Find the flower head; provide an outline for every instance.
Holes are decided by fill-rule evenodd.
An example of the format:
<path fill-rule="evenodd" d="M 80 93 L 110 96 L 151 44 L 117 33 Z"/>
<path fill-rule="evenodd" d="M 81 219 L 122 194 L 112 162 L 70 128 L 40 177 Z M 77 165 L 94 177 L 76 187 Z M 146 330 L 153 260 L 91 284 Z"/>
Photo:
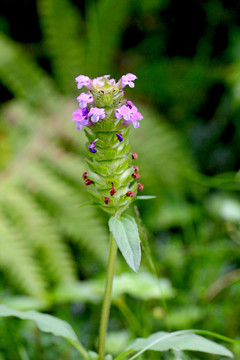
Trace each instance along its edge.
<path fill-rule="evenodd" d="M 75 78 L 75 80 L 78 84 L 77 83 L 77 88 L 80 89 L 84 86 L 85 86 L 89 89 L 91 89 L 91 79 L 88 77 L 83 75 L 79 75 L 79 76 Z"/>
<path fill-rule="evenodd" d="M 143 190 L 143 185 L 138 182 L 140 177 L 138 166 L 132 165 L 132 160 L 137 159 L 137 153 L 130 153 L 130 146 L 128 138 L 129 126 L 132 124 L 134 128 L 139 127 L 139 122 L 143 117 L 134 104 L 130 101 L 124 99 L 124 86 L 134 87 L 134 81 L 137 77 L 134 74 L 128 73 L 122 76 L 118 82 L 109 75 L 100 76 L 93 79 L 83 75 L 79 75 L 76 79 L 78 89 L 85 87 L 85 92 L 81 92 L 77 98 L 80 108 L 73 112 L 73 120 L 77 129 L 80 130 L 85 126 L 85 133 L 88 139 L 87 149 L 88 153 L 87 161 L 89 168 L 82 175 L 85 184 L 94 197 L 98 199 L 98 203 L 102 209 L 113 216 L 117 213 L 120 216 L 128 207 L 138 192 Z"/>
<path fill-rule="evenodd" d="M 93 102 L 93 98 L 92 94 L 81 93 L 77 98 L 77 99 L 79 103 L 81 108 L 86 108 L 88 104 Z"/>
<path fill-rule="evenodd" d="M 132 82 L 138 78 L 133 74 L 131 73 L 127 73 L 127 74 L 122 76 L 120 80 L 121 82 L 121 88 L 123 88 L 127 85 L 132 88 L 136 85 Z"/>
<path fill-rule="evenodd" d="M 96 107 L 92 107 L 89 112 L 88 115 L 90 118 L 91 116 L 91 121 L 95 123 L 99 120 L 99 118 L 103 119 L 105 117 L 105 113 L 104 109 L 101 109 Z"/>

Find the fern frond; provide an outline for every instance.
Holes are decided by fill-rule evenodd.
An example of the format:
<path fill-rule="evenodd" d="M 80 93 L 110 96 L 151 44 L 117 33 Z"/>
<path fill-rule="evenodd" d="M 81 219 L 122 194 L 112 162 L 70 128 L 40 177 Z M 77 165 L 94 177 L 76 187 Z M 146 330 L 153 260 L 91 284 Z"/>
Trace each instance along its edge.
<path fill-rule="evenodd" d="M 0 35 L 0 46 L 1 50 L 0 55 L 0 77 L 5 84 L 14 94 L 18 98 L 24 97 L 31 103 L 38 106 L 40 105 L 49 110 L 50 109 L 52 110 L 56 108 L 55 101 L 55 91 L 54 86 L 51 80 L 47 75 L 37 64 L 26 51 L 23 50 L 20 46 L 3 35 Z"/>
<path fill-rule="evenodd" d="M 78 209 L 79 205 L 87 200 L 87 195 L 84 187 L 84 196 L 79 190 L 75 189 L 62 179 L 52 172 L 53 171 L 42 164 L 29 164 L 25 168 L 20 180 L 18 181 L 27 186 L 28 191 L 43 197 L 43 200 L 51 211 L 51 215 L 55 218 L 65 234 L 74 240 L 85 245 L 85 249 L 89 250 L 95 257 L 97 259 L 103 263 L 106 263 L 107 245 L 108 237 L 106 227 L 101 219 L 98 219 L 97 210 L 92 208 Z M 79 189 L 82 187 L 79 184 Z"/>
<path fill-rule="evenodd" d="M 144 170 L 141 173 L 143 180 L 148 186 L 153 188 L 157 191 L 163 189 L 169 191 L 181 187 L 181 191 L 185 190 L 189 188 L 189 184 L 186 184 L 183 175 L 186 169 L 195 167 L 193 159 L 191 156 L 189 151 L 180 134 L 176 131 L 158 114 L 152 110 L 141 107 L 144 118 L 138 131 L 138 136 L 132 136 L 133 150 L 139 153 L 139 161 Z"/>
<path fill-rule="evenodd" d="M 12 241 L 19 241 L 13 237 L 16 232 L 21 232 L 26 239 L 26 244 L 30 245 L 32 260 L 37 262 L 38 266 L 47 268 L 53 281 L 61 283 L 75 277 L 73 262 L 69 257 L 69 253 L 61 239 L 64 237 L 78 244 L 81 252 L 83 248 L 93 254 L 98 262 L 106 263 L 108 236 L 105 220 L 95 207 L 77 208 L 82 203 L 90 200 L 81 176 L 86 169 L 83 159 L 85 144 L 82 134 L 73 128 L 69 115 L 74 105 L 65 102 L 59 108 L 59 114 L 45 116 L 23 103 L 16 103 L 5 110 L 6 120 L 13 109 L 17 120 L 16 124 L 26 124 L 36 117 L 37 127 L 29 127 L 28 142 L 8 171 L 3 173 L 2 180 L 5 184 L 5 199 L 8 199 L 8 216 L 10 212 L 20 220 L 15 225 Z M 182 178 L 184 168 L 195 167 L 186 146 L 182 141 L 181 136 L 176 132 L 154 111 L 145 109 L 144 114 L 145 118 L 138 130 L 138 136 L 134 136 L 132 150 L 139 153 L 138 163 L 142 168 L 141 174 L 144 184 L 154 193 L 179 191 L 183 194 L 188 191 L 189 184 L 185 184 Z M 36 249 L 45 249 L 41 261 L 36 258 Z M 54 263 L 54 251 L 60 254 Z M 22 202 L 24 214 L 20 214 Z M 15 189 L 14 194 L 10 194 L 11 188 Z M 46 253 L 48 246 L 51 252 Z M 51 276 L 56 271 L 56 277 Z M 52 268 L 49 267 L 52 260 Z M 60 265 L 61 269 L 56 270 Z M 27 193 L 26 199 L 23 197 Z M 2 262 L 0 257 L 0 267 Z M 62 274 L 66 269 L 66 274 Z"/>
<path fill-rule="evenodd" d="M 0 192 L 0 203 L 3 209 L 8 213 L 16 227 L 25 239 L 27 245 L 35 251 L 35 255 L 41 262 L 47 278 L 50 278 L 55 283 L 68 282 L 72 282 L 76 280 L 76 276 L 75 265 L 70 254 L 69 249 L 59 236 L 58 231 L 46 212 L 39 206 L 29 194 L 15 187 L 8 187 L 8 191 Z"/>
<path fill-rule="evenodd" d="M 83 31 L 83 22 L 78 11 L 70 1 L 66 0 L 39 0 L 38 5 L 39 13 L 46 44 L 48 52 L 52 59 L 53 63 L 53 70 L 57 82 L 62 92 L 69 93 L 73 91 L 73 79 L 81 73 L 85 72 L 84 66 L 85 58 L 85 43 L 81 34 Z"/>
<path fill-rule="evenodd" d="M 33 251 L 24 240 L 22 235 L 3 214 L 0 214 L 0 267 L 10 275 L 12 281 L 14 281 L 17 287 L 34 296 L 42 298 L 45 296 L 46 284 L 40 265 L 34 257 Z"/>

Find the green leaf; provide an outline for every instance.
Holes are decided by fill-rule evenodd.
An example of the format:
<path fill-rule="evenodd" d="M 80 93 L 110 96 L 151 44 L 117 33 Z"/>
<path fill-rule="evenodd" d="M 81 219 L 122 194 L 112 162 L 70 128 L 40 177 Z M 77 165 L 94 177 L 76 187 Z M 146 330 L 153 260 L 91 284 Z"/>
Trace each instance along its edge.
<path fill-rule="evenodd" d="M 140 351 L 130 359 L 131 360 L 138 356 L 147 350 L 161 351 L 176 350 L 182 350 L 199 351 L 229 357 L 233 357 L 233 354 L 227 349 L 223 346 L 218 344 L 203 337 L 190 332 L 191 330 L 180 331 L 171 333 L 163 332 L 157 332 L 146 338 L 138 338 L 126 349 Z"/>
<path fill-rule="evenodd" d="M 119 276 L 115 276 L 114 280 L 113 291 L 112 295 L 113 301 L 118 300 L 123 294 L 127 294 L 135 298 L 143 300 L 164 299 L 172 298 L 174 296 L 175 292 L 170 283 L 167 279 L 159 279 L 155 276 L 149 273 L 145 272 L 138 272 L 137 274 L 133 273 L 123 273 Z"/>
<path fill-rule="evenodd" d="M 87 351 L 83 348 L 70 324 L 62 320 L 47 314 L 43 314 L 32 310 L 28 311 L 19 311 L 8 307 L 4 305 L 0 305 L 0 317 L 11 317 L 13 316 L 25 320 L 30 320 L 34 321 L 37 326 L 41 331 L 65 338 L 74 346 L 78 349 L 78 350 L 84 357 L 88 359 Z"/>
<path fill-rule="evenodd" d="M 141 196 L 137 196 L 136 199 L 141 200 L 147 200 L 156 198 L 156 196 L 151 196 L 143 195 L 139 195 Z"/>
<path fill-rule="evenodd" d="M 116 219 L 114 216 L 109 219 L 109 227 L 118 246 L 122 254 L 130 268 L 136 272 L 139 268 L 141 257 L 140 239 L 139 237 L 137 225 L 134 219 L 130 216 L 125 216 L 120 219 Z"/>

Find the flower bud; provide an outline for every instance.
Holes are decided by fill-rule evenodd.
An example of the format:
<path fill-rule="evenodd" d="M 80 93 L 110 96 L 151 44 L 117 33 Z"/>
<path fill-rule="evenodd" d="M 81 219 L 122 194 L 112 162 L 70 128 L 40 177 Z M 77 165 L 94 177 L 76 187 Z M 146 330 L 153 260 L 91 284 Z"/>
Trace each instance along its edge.
<path fill-rule="evenodd" d="M 113 184 L 112 183 L 112 187 L 110 191 L 109 192 L 112 197 L 116 192 L 116 190 Z"/>
<path fill-rule="evenodd" d="M 140 192 L 144 189 L 144 185 L 142 183 L 138 183 L 138 188 L 136 189 Z"/>
<path fill-rule="evenodd" d="M 137 153 L 132 153 L 132 159 L 134 160 L 138 158 L 138 157 Z"/>
<path fill-rule="evenodd" d="M 110 200 L 110 198 L 105 196 L 103 196 L 105 204 L 109 204 Z"/>
<path fill-rule="evenodd" d="M 87 178 L 87 172 L 84 172 L 82 176 L 82 177 L 85 181 Z"/>
<path fill-rule="evenodd" d="M 85 185 L 88 186 L 94 183 L 92 180 L 88 179 L 85 180 Z"/>
<path fill-rule="evenodd" d="M 135 171 L 132 175 L 132 177 L 136 180 L 138 180 L 140 178 L 140 174 L 136 172 Z"/>
<path fill-rule="evenodd" d="M 132 191 L 128 191 L 126 195 L 129 197 L 134 197 L 135 195 L 136 194 Z"/>

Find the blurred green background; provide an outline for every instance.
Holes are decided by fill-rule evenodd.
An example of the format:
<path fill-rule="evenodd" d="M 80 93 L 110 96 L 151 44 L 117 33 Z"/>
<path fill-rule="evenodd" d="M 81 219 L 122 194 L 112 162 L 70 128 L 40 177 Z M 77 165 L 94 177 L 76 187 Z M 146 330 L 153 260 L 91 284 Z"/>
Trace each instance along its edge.
<path fill-rule="evenodd" d="M 71 113 L 78 107 L 76 97 L 79 93 L 74 78 L 81 74 L 93 77 L 109 74 L 117 78 L 130 71 L 138 76 L 135 89 L 126 89 L 126 96 L 137 104 L 144 117 L 139 129 L 131 131 L 132 150 L 138 152 L 141 181 L 145 185 L 144 194 L 156 194 L 157 198 L 151 201 L 143 201 L 129 211 L 138 221 L 144 251 L 140 274 L 131 273 L 119 253 L 107 351 L 116 353 L 125 347 L 134 336 L 146 336 L 155 331 L 202 327 L 240 340 L 240 195 L 240 5 L 239 1 L 230 1 L 124 0 L 73 0 L 2 0 L 0 23 L 0 94 L 0 284 L 1 302 L 20 309 L 37 309 L 54 314 L 70 322 L 86 346 L 95 349 L 107 253 L 108 237 L 106 216 L 93 207 L 78 208 L 79 204 L 90 200 L 81 177 L 85 169 L 86 140 L 83 133 L 76 130 L 71 121 Z M 0 320 L 0 360 L 76 359 L 76 352 L 62 341 L 40 334 L 31 323 L 23 323 L 16 320 Z M 163 359 L 201 359 L 202 354 L 163 354 Z M 240 357 L 240 347 L 235 346 L 231 349 Z M 148 357 L 154 360 L 155 354 L 150 353 Z"/>

